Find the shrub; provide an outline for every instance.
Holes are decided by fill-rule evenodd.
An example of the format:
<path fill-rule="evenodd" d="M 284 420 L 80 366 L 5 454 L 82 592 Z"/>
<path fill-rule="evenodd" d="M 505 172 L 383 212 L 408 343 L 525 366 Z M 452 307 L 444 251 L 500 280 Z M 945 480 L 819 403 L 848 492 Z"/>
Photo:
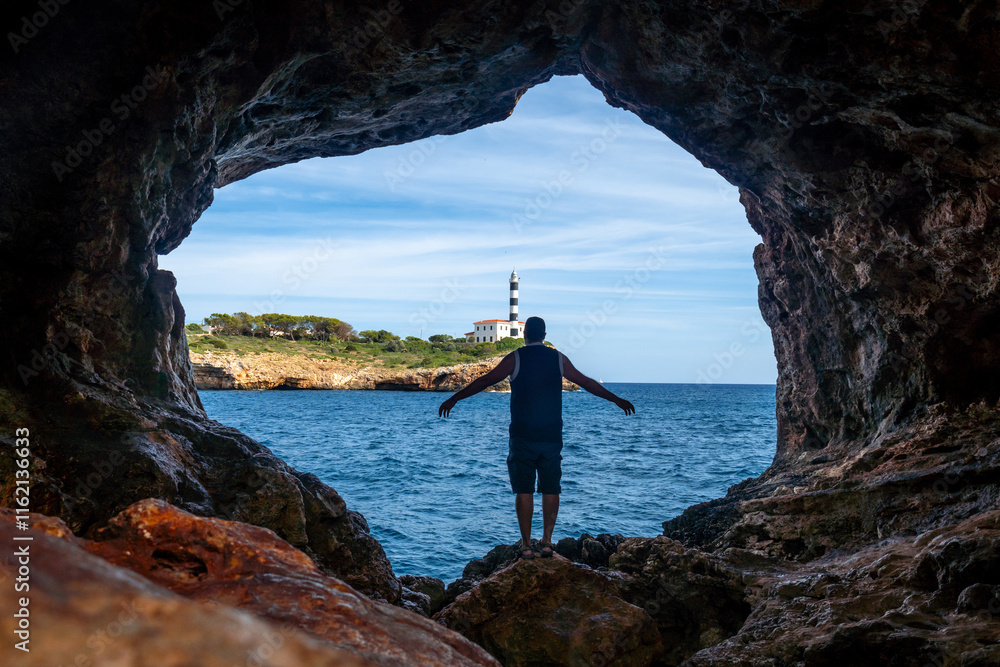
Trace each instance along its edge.
<path fill-rule="evenodd" d="M 219 349 L 227 349 L 228 347 L 225 341 L 218 338 L 210 338 L 208 341 L 210 344 Z"/>
<path fill-rule="evenodd" d="M 391 340 L 383 345 L 383 349 L 388 352 L 404 352 L 406 349 L 406 345 L 399 340 Z"/>
<path fill-rule="evenodd" d="M 358 350 L 358 347 L 352 343 L 349 343 L 349 344 L 345 346 L 344 351 L 349 352 L 354 352 Z"/>
<path fill-rule="evenodd" d="M 519 348 L 524 345 L 524 340 L 521 338 L 516 338 L 508 337 L 496 342 L 495 345 L 497 351 L 511 351 Z"/>

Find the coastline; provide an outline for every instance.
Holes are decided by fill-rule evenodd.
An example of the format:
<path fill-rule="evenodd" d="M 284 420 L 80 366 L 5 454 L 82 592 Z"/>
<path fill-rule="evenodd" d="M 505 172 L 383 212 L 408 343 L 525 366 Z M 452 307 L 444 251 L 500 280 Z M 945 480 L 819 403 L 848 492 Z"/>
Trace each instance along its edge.
<path fill-rule="evenodd" d="M 379 363 L 354 363 L 331 359 L 272 353 L 261 353 L 241 356 L 233 353 L 218 352 L 188 353 L 197 390 L 271 390 L 294 389 L 325 390 L 378 390 L 455 392 L 493 368 L 503 355 L 468 363 L 436 368 L 388 368 Z M 510 391 L 509 379 L 492 386 L 488 391 Z M 577 385 L 564 380 L 563 389 L 569 391 L 580 390 Z"/>

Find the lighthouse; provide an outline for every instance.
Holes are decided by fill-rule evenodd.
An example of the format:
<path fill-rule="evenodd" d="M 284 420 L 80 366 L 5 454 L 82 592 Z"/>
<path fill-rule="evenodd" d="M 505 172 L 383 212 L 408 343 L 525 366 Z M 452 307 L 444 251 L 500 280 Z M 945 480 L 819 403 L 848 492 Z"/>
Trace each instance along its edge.
<path fill-rule="evenodd" d="M 474 330 L 465 334 L 468 339 L 478 343 L 485 343 L 498 342 L 505 338 L 523 338 L 524 323 L 518 321 L 518 294 L 519 278 L 515 269 L 510 276 L 509 284 L 510 292 L 509 316 L 508 320 L 498 319 L 491 319 L 474 322 Z"/>
<path fill-rule="evenodd" d="M 519 279 L 515 268 L 511 274 L 509 283 L 510 289 L 510 308 L 509 312 L 510 332 L 510 336 L 515 338 L 520 337 L 518 326 L 518 295 Z"/>

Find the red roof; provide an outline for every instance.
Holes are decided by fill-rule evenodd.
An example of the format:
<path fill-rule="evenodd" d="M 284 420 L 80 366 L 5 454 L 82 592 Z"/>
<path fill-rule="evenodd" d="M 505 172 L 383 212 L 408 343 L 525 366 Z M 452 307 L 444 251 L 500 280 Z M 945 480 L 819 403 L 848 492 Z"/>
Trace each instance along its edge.
<path fill-rule="evenodd" d="M 486 320 L 474 322 L 474 324 L 492 323 L 497 322 L 505 322 L 503 323 L 509 322 L 509 320 L 497 319 L 493 319 L 491 320 Z M 524 322 L 518 322 L 518 324 L 524 324 Z"/>

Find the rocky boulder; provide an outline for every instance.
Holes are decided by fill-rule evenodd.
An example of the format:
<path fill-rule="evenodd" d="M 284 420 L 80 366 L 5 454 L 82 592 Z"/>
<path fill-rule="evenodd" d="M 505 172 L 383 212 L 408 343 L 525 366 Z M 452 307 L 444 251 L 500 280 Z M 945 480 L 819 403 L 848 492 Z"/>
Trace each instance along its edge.
<path fill-rule="evenodd" d="M 642 666 L 651 664 L 663 649 L 655 623 L 645 611 L 623 600 L 616 583 L 585 566 L 572 563 L 558 554 L 550 558 L 520 561 L 494 572 L 437 614 L 435 619 L 481 645 L 508 667 L 535 665 L 601 665 Z"/>
<path fill-rule="evenodd" d="M 993 510 L 946 528 L 932 530 L 915 537 L 895 537 L 861 549 L 846 557 L 834 553 L 801 565 L 776 560 L 769 569 L 764 559 L 730 549 L 721 560 L 730 568 L 742 568 L 751 612 L 737 634 L 692 656 L 684 664 L 690 667 L 720 667 L 744 664 L 776 666 L 796 664 L 827 667 L 849 664 L 861 667 L 902 666 L 982 667 L 1000 664 L 1000 600 L 995 593 L 1000 582 L 1000 510 Z"/>
<path fill-rule="evenodd" d="M 403 597 L 406 602 L 412 604 L 413 610 L 429 617 L 444 607 L 446 586 L 442 580 L 434 577 L 427 576 L 403 575 L 399 579 L 403 587 Z"/>
<path fill-rule="evenodd" d="M 310 636 L 293 625 L 277 622 L 222 604 L 206 604 L 177 594 L 133 572 L 87 552 L 84 540 L 76 539 L 59 519 L 33 514 L 26 517 L 31 527 L 25 531 L 15 528 L 14 512 L 0 507 L 0 540 L 6 548 L 29 546 L 29 589 L 21 593 L 30 600 L 25 618 L 15 617 L 20 609 L 13 587 L 18 565 L 5 553 L 0 579 L 3 586 L 4 613 L 0 625 L 5 640 L 0 647 L 0 664 L 36 667 L 59 665 L 105 665 L 175 667 L 232 667 L 236 665 L 266 664 L 275 667 L 361 667 L 379 664 Z M 27 640 L 22 652 L 14 644 Z M 14 537 L 31 539 L 16 542 Z"/>
<path fill-rule="evenodd" d="M 450 583 L 444 593 L 440 606 L 450 604 L 461 594 L 469 590 L 478 583 L 500 569 L 504 569 L 519 560 L 519 548 L 517 544 L 512 545 L 502 544 L 493 548 L 484 556 L 467 563 L 460 578 Z M 572 562 L 582 563 L 594 568 L 607 567 L 610 556 L 625 539 L 622 535 L 599 534 L 596 538 L 585 533 L 579 538 L 568 537 L 560 539 L 554 547 L 554 551 Z M 532 544 L 537 554 L 539 541 L 533 538 Z"/>
<path fill-rule="evenodd" d="M 381 665 L 447 664 L 452 665 L 494 665 L 494 660 L 479 647 L 438 624 L 403 609 L 369 599 L 341 581 L 323 574 L 307 556 L 267 529 L 236 522 L 194 516 L 161 501 L 149 499 L 132 505 L 113 519 L 86 548 L 110 562 L 138 573 L 155 583 L 187 598 L 239 609 L 278 625 L 294 627 L 325 643 L 357 655 L 367 663 Z"/>
<path fill-rule="evenodd" d="M 686 548 L 678 542 L 660 536 L 655 538 L 627 538 L 610 558 L 610 576 L 618 575 L 616 579 L 623 598 L 645 610 L 655 621 L 665 649 L 664 664 L 677 665 L 699 650 L 712 646 L 737 633 L 752 609 L 746 598 L 746 564 L 736 567 L 721 557 Z"/>

